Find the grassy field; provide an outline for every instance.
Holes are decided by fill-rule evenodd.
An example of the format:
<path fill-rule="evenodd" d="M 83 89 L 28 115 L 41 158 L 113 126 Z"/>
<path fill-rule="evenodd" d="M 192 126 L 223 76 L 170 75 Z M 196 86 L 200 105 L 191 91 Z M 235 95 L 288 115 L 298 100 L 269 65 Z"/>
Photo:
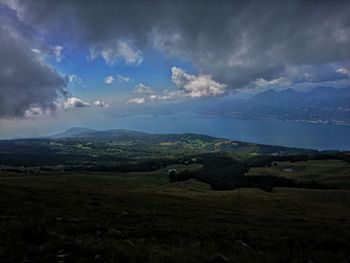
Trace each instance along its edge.
<path fill-rule="evenodd" d="M 168 184 L 167 167 L 156 172 L 140 173 L 72 173 L 25 176 L 4 175 L 0 177 L 0 262 L 350 262 L 350 190 L 327 190 L 275 189 L 274 193 L 269 193 L 256 189 L 245 189 L 221 192 L 213 191 L 207 185 L 194 180 Z M 185 169 L 177 165 L 176 169 Z M 190 169 L 198 169 L 196 165 Z M 283 168 L 279 166 L 270 169 Z"/>
<path fill-rule="evenodd" d="M 333 185 L 337 186 L 341 188 L 345 188 L 350 189 L 350 164 L 345 162 L 341 160 L 307 160 L 309 161 L 293 162 L 274 162 L 271 167 L 258 167 L 250 169 L 248 175 L 270 175 L 283 177 L 295 179 L 301 181 L 308 181 L 313 180 L 321 183 Z"/>
<path fill-rule="evenodd" d="M 14 167 L 50 167 L 59 165 L 67 167 L 82 166 L 88 167 L 105 165 L 106 166 L 114 166 L 143 161 L 159 159 L 165 159 L 172 160 L 186 156 L 210 153 L 223 153 L 228 154 L 234 158 L 243 159 L 259 154 L 272 155 L 315 154 L 319 152 L 312 150 L 257 144 L 242 142 L 196 134 L 153 134 L 122 130 L 114 130 L 107 132 L 96 132 L 89 135 L 75 137 L 57 138 L 26 139 L 10 140 L 0 140 L 0 170 L 2 165 Z"/>

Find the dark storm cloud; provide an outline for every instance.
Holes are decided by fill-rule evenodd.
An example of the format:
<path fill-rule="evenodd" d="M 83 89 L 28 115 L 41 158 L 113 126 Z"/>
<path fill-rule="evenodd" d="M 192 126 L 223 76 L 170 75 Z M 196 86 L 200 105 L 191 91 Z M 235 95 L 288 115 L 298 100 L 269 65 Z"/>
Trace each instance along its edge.
<path fill-rule="evenodd" d="M 257 78 L 274 79 L 280 77 L 290 65 L 298 66 L 303 65 L 319 65 L 349 60 L 350 56 L 350 6 L 348 1 L 248 1 L 243 4 L 223 3 L 218 6 L 204 7 L 191 16 L 191 9 L 178 11 L 177 23 L 173 30 L 169 30 L 166 26 L 159 26 L 154 33 L 158 36 L 157 45 L 170 53 L 191 59 L 199 69 L 214 76 L 218 80 L 230 84 L 232 88 L 238 88 Z"/>
<path fill-rule="evenodd" d="M 284 76 L 290 67 L 308 66 L 315 67 L 326 64 L 347 62 L 350 58 L 350 1 L 299 1 L 295 0 L 285 1 L 272 0 L 268 1 L 159 1 L 125 1 L 31 0 L 2 0 L 9 4 L 23 21 L 54 37 L 73 41 L 87 47 L 100 47 L 114 45 L 117 40 L 125 41 L 135 48 L 143 49 L 151 47 L 161 50 L 166 54 L 190 60 L 202 74 L 210 74 L 216 80 L 227 84 L 231 89 L 240 88 L 259 78 L 270 80 Z"/>
<path fill-rule="evenodd" d="M 31 42 L 30 37 L 23 39 L 21 32 L 15 31 L 12 24 L 8 21 L 1 19 L 0 32 L 0 118 L 24 117 L 32 108 L 46 110 L 55 108 L 55 101 L 59 95 L 65 93 L 65 79 L 44 63 L 40 57 L 31 50 Z M 17 28 L 21 27 L 17 24 Z M 29 31 L 25 32 L 29 35 Z"/>

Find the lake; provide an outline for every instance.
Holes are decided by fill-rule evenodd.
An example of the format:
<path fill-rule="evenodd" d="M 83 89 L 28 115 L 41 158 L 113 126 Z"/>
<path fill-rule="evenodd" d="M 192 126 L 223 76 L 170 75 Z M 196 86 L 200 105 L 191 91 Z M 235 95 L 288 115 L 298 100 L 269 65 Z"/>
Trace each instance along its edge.
<path fill-rule="evenodd" d="M 220 117 L 212 117 L 204 116 L 193 113 L 180 113 L 179 114 L 152 116 L 154 115 L 140 115 L 122 118 L 116 118 L 111 128 L 119 128 L 132 129 L 149 132 L 158 133 L 197 133 L 235 140 L 265 144 L 315 149 L 320 150 L 350 150 L 350 126 L 343 126 L 328 124 L 320 124 L 303 122 L 287 121 L 253 120 L 243 120 Z"/>

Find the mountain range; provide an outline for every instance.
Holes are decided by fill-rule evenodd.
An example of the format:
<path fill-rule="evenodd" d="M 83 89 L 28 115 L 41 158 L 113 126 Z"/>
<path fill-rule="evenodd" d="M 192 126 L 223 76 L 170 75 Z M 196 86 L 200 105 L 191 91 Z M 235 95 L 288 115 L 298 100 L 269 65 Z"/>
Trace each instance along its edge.
<path fill-rule="evenodd" d="M 244 99 L 228 100 L 224 99 L 209 105 L 200 107 L 197 111 L 202 114 L 217 115 L 229 117 L 252 119 L 266 119 L 285 120 L 304 121 L 350 125 L 350 87 L 346 88 L 338 89 L 331 87 L 325 87 L 321 86 L 313 89 L 307 92 L 301 92 L 290 89 L 278 91 L 272 89 L 259 93 L 248 99 Z"/>

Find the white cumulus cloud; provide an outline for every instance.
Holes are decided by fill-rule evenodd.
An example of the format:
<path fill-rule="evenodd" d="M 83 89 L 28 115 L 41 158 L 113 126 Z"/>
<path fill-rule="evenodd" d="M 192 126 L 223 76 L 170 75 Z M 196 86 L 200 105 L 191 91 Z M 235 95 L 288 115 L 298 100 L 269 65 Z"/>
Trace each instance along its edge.
<path fill-rule="evenodd" d="M 74 83 L 76 83 L 81 84 L 82 82 L 82 80 L 78 75 L 72 74 L 67 76 L 69 81 L 69 82 Z"/>
<path fill-rule="evenodd" d="M 110 107 L 109 106 L 109 104 L 103 101 L 99 100 L 95 100 L 92 104 L 97 107 L 104 108 Z"/>
<path fill-rule="evenodd" d="M 75 108 L 79 108 L 90 107 L 91 105 L 91 104 L 76 97 L 69 97 L 64 103 L 64 109 Z"/>
<path fill-rule="evenodd" d="M 119 60 L 123 61 L 129 65 L 139 65 L 143 62 L 142 52 L 139 50 L 130 46 L 129 44 L 123 41 L 114 41 L 110 43 L 102 46 L 95 46 L 90 49 L 90 55 L 92 59 L 99 58 L 97 57 L 102 57 L 108 65 L 112 66 Z"/>
<path fill-rule="evenodd" d="M 170 100 L 173 98 L 169 95 L 153 95 L 155 94 L 151 95 L 150 94 L 149 99 L 152 101 L 161 101 L 166 100 Z"/>
<path fill-rule="evenodd" d="M 340 68 L 336 70 L 336 72 L 350 77 L 350 71 L 348 69 L 344 68 Z"/>
<path fill-rule="evenodd" d="M 52 46 L 52 51 L 55 56 L 56 60 L 57 63 L 61 63 L 64 59 L 65 58 L 62 51 L 63 51 L 63 47 L 58 45 L 53 47 Z"/>
<path fill-rule="evenodd" d="M 171 68 L 172 73 L 171 80 L 177 87 L 181 89 L 187 94 L 191 97 L 196 98 L 203 97 L 220 96 L 225 94 L 227 85 L 222 83 L 217 82 L 209 75 L 200 75 L 196 76 L 194 75 L 188 74 L 182 69 L 175 67 Z"/>
<path fill-rule="evenodd" d="M 142 83 L 139 84 L 134 87 L 134 91 L 133 91 L 134 93 L 143 94 L 153 94 L 155 93 L 153 89 L 151 87 L 147 86 Z"/>
<path fill-rule="evenodd" d="M 104 83 L 108 85 L 112 84 L 115 80 L 115 78 L 113 76 L 109 75 L 108 77 L 107 75 L 104 79 Z"/>
<path fill-rule="evenodd" d="M 146 102 L 145 98 L 133 98 L 135 99 L 131 99 L 127 101 L 127 104 L 144 104 Z"/>
<path fill-rule="evenodd" d="M 39 49 L 33 48 L 32 47 L 31 51 L 36 54 L 41 55 L 41 51 Z"/>
<path fill-rule="evenodd" d="M 38 107 L 32 107 L 30 108 L 25 111 L 24 118 L 27 119 L 33 119 L 37 117 L 42 115 L 44 112 L 42 108 Z"/>
<path fill-rule="evenodd" d="M 132 82 L 133 80 L 133 79 L 127 76 L 124 76 L 117 74 L 116 77 L 117 80 L 121 82 Z"/>
<path fill-rule="evenodd" d="M 267 80 L 263 78 L 259 78 L 257 79 L 253 82 L 254 86 L 259 88 L 264 87 L 276 86 L 279 87 L 286 87 L 291 85 L 294 83 L 289 79 L 284 77 L 280 77 L 280 78 L 273 79 L 271 80 Z"/>

